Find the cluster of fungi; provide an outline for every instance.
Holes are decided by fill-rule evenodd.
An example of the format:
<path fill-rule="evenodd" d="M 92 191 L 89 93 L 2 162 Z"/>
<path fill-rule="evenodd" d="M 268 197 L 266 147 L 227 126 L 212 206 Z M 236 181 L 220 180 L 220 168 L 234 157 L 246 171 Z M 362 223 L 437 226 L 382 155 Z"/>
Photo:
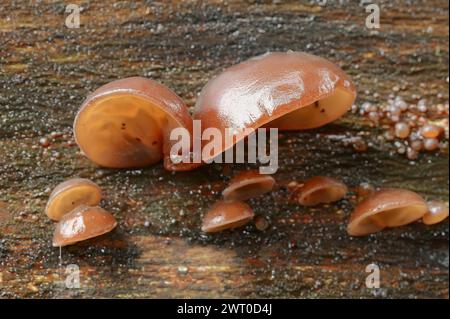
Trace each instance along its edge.
<path fill-rule="evenodd" d="M 229 149 L 249 134 L 246 128 L 275 127 L 281 130 L 301 130 L 317 128 L 338 119 L 352 107 L 356 97 L 356 90 L 349 77 L 337 66 L 325 59 L 305 53 L 289 51 L 285 53 L 278 52 L 265 54 L 232 66 L 207 83 L 197 99 L 193 116 L 191 116 L 184 101 L 166 86 L 150 79 L 139 77 L 126 78 L 106 84 L 89 95 L 81 107 L 74 121 L 74 134 L 76 142 L 86 157 L 99 166 L 111 168 L 137 168 L 152 165 L 162 160 L 166 169 L 172 171 L 189 171 L 200 167 L 204 163 L 173 163 L 169 152 L 174 142 L 169 138 L 173 128 L 185 128 L 192 136 L 193 120 L 201 120 L 202 130 L 214 128 L 224 133 L 227 128 L 241 133 L 231 140 L 224 140 L 221 148 L 201 159 L 206 162 Z M 76 177 L 57 186 L 51 195 L 46 208 L 47 215 L 58 222 L 53 239 L 53 246 L 64 246 L 104 234 L 114 229 L 117 223 L 112 215 L 98 206 L 102 195 L 100 188 L 94 182 Z M 347 230 L 351 236 L 367 235 L 389 227 L 398 227 L 422 218 L 427 225 L 443 221 L 448 215 L 448 206 L 440 202 L 426 203 L 419 195 L 407 190 L 393 189 L 383 189 L 375 192 L 368 192 L 367 197 L 354 208 Z M 211 207 L 203 218 L 202 231 L 212 233 L 243 226 L 254 219 L 254 211 L 245 201 L 272 191 L 276 183 L 274 177 L 254 171 L 244 171 L 236 175 L 222 193 L 223 198 Z M 345 197 L 348 192 L 348 187 L 334 177 L 316 176 L 303 182 L 302 187 L 295 193 L 300 205 L 311 206 L 335 202 Z M 395 122 L 395 135 L 399 138 L 412 139 L 410 129 L 418 123 L 412 118 L 405 124 L 403 117 L 410 116 L 399 100 L 395 100 L 396 108 L 389 111 L 389 119 Z M 418 141 L 422 143 L 422 148 L 431 149 L 443 132 L 433 126 L 421 125 L 419 130 L 422 138 L 411 140 L 410 149 L 419 150 Z M 382 117 L 377 109 L 367 107 L 367 114 L 373 121 L 381 121 Z M 266 227 L 262 221 L 255 219 L 256 226 Z"/>
<path fill-rule="evenodd" d="M 401 96 L 395 96 L 391 95 L 385 104 L 378 105 L 368 102 L 364 102 L 360 106 L 352 105 L 352 112 L 358 114 L 367 118 L 370 122 L 383 130 L 383 134 L 379 136 L 379 139 L 393 144 L 395 151 L 399 154 L 403 154 L 410 160 L 416 160 L 419 156 L 420 152 L 435 152 L 441 150 L 448 151 L 449 127 L 448 119 L 449 113 L 449 103 L 430 106 L 426 99 L 415 99 L 408 104 Z"/>

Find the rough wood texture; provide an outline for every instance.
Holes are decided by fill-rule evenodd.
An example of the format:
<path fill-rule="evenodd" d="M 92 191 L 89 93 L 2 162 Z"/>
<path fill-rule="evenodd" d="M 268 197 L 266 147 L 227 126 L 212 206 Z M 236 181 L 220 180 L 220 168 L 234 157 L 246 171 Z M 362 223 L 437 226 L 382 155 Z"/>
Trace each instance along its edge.
<path fill-rule="evenodd" d="M 350 114 L 337 123 L 315 131 L 284 134 L 280 142 L 280 169 L 276 176 L 280 186 L 274 193 L 251 201 L 256 211 L 270 220 L 270 229 L 258 232 L 252 225 L 238 231 L 205 236 L 199 230 L 202 213 L 218 198 L 230 175 L 246 165 L 210 165 L 193 172 L 172 174 L 163 170 L 161 165 L 139 170 L 109 170 L 98 168 L 79 154 L 77 146 L 70 146 L 71 126 L 75 112 L 88 92 L 111 80 L 132 75 L 148 76 L 169 85 L 192 106 L 196 95 L 209 78 L 227 66 L 270 50 L 305 50 L 332 59 L 350 74 L 358 88 L 359 101 L 384 102 L 394 86 L 400 86 L 400 94 L 407 99 L 417 93 L 436 103 L 448 100 L 448 2 L 444 0 L 419 1 L 414 6 L 407 1 L 381 1 L 381 29 L 375 34 L 364 27 L 366 11 L 354 1 L 344 4 L 330 0 L 324 8 L 311 1 L 271 1 L 152 2 L 136 4 L 124 1 L 113 4 L 107 1 L 72 1 L 82 4 L 81 29 L 65 28 L 65 2 L 0 1 L 0 297 L 295 297 L 449 297 L 449 236 L 448 221 L 432 227 L 416 224 L 383 232 L 366 238 L 351 239 L 344 230 L 352 205 L 352 198 L 332 206 L 309 209 L 297 206 L 286 185 L 315 174 L 324 174 L 341 178 L 351 187 L 367 181 L 377 186 L 399 186 L 417 191 L 428 198 L 443 199 L 448 198 L 448 153 L 426 154 L 413 164 L 376 141 L 378 131 Z M 105 192 L 104 206 L 119 219 L 118 229 L 107 236 L 62 251 L 62 265 L 77 264 L 81 271 L 81 289 L 64 289 L 58 282 L 65 278 L 64 267 L 59 267 L 59 250 L 50 246 L 54 224 L 46 218 L 43 210 L 50 191 L 58 183 L 72 176 L 88 177 L 101 185 Z M 358 133 L 373 143 L 366 153 L 358 153 L 332 138 L 335 134 Z M 371 290 L 365 287 L 366 265 L 373 262 L 381 266 L 381 289 Z M 39 146 L 39 139 L 54 131 L 65 133 L 46 149 Z"/>

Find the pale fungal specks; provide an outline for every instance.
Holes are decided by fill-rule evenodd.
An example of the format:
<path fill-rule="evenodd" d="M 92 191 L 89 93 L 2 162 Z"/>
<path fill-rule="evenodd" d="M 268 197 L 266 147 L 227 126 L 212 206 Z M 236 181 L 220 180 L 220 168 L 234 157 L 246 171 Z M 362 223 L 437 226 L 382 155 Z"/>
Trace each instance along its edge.
<path fill-rule="evenodd" d="M 139 77 L 130 77 L 105 84 L 90 94 L 78 111 L 74 123 L 74 133 L 76 141 L 80 148 L 89 159 L 100 166 L 112 168 L 136 168 L 148 166 L 163 160 L 165 168 L 169 170 L 191 170 L 198 166 L 175 164 L 170 161 L 170 152 L 173 141 L 170 140 L 170 133 L 173 128 L 183 127 L 189 134 L 189 144 L 192 137 L 192 120 L 184 101 L 166 86 L 150 79 Z"/>

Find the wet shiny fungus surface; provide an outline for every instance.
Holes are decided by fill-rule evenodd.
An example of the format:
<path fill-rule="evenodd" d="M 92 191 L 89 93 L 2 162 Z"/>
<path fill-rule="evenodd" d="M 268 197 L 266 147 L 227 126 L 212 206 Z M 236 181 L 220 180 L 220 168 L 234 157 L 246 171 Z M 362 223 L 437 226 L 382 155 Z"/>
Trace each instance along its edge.
<path fill-rule="evenodd" d="M 338 180 L 334 178 L 322 176 L 315 176 L 305 181 L 303 185 L 299 191 L 298 200 L 301 205 L 308 206 L 313 206 L 324 203 L 330 203 L 335 202 L 343 198 L 347 194 L 348 190 L 347 186 Z"/>
<path fill-rule="evenodd" d="M 113 215 L 100 207 L 94 207 L 82 205 L 64 216 L 57 224 L 54 232 L 53 241 L 53 246 L 59 247 L 76 244 L 76 243 L 108 233 L 116 227 L 117 223 Z"/>
<path fill-rule="evenodd" d="M 141 77 L 130 77 L 105 84 L 89 95 L 80 108 L 74 122 L 74 134 L 77 143 L 87 157 L 98 165 L 113 168 L 133 168 L 142 167 L 154 164 L 163 159 L 167 162 L 171 146 L 170 133 L 173 128 L 181 127 L 192 133 L 192 121 L 184 101 L 164 85 L 153 80 Z M 176 169 L 167 163 L 166 168 Z"/>
<path fill-rule="evenodd" d="M 355 236 L 362 236 L 377 232 L 387 227 L 399 227 L 417 221 L 425 215 L 428 209 L 426 203 L 421 196 L 409 190 L 401 189 L 386 188 L 376 192 L 359 203 L 355 208 L 351 215 L 347 230 L 350 235 Z"/>
<path fill-rule="evenodd" d="M 194 113 L 194 119 L 201 120 L 203 128 L 218 128 L 224 135 L 226 127 L 238 131 L 234 143 L 246 136 L 249 132 L 238 132 L 249 127 L 255 129 L 264 125 L 276 127 L 282 130 L 294 130 L 309 129 L 322 126 L 337 119 L 350 108 L 356 96 L 355 89 L 349 77 L 338 67 L 326 59 L 306 53 L 289 51 L 290 52 L 273 52 L 252 58 L 229 68 L 208 82 L 202 90 L 196 102 Z M 222 151 L 232 146 L 225 138 Z M 218 154 L 211 154 L 211 158 Z"/>
<path fill-rule="evenodd" d="M 57 185 L 50 195 L 45 210 L 47 215 L 50 219 L 58 221 L 66 214 L 81 205 L 95 206 L 100 202 L 102 194 L 100 187 L 90 180 L 83 178 L 72 178 Z"/>
<path fill-rule="evenodd" d="M 223 190 L 222 194 L 224 199 L 245 200 L 258 196 L 271 191 L 275 184 L 275 179 L 271 175 L 265 174 L 261 174 L 256 170 L 251 170 L 249 171 L 243 171 L 236 174 L 231 180 L 228 186 Z"/>
<path fill-rule="evenodd" d="M 363 9 L 358 1 L 349 1 L 343 6 L 331 0 L 324 9 L 315 2 L 286 1 L 260 2 L 133 2 L 87 2 L 81 5 L 81 28 L 69 30 L 62 19 L 65 5 L 50 2 L 4 3 L 0 11 L 2 32 L 0 61 L 3 73 L 0 79 L 0 244 L 1 298 L 253 298 L 448 298 L 449 238 L 448 219 L 429 227 L 419 222 L 360 238 L 346 235 L 345 226 L 354 205 L 352 194 L 336 204 L 317 207 L 301 207 L 285 186 L 295 181 L 300 182 L 314 175 L 335 175 L 351 188 L 365 182 L 377 187 L 395 187 L 413 190 L 430 200 L 448 201 L 448 23 L 448 2 L 431 0 L 428 6 L 412 6 L 403 1 L 384 2 L 386 9 L 382 11 L 382 29 L 375 35 L 361 24 Z M 74 141 L 71 125 L 81 103 L 87 94 L 107 82 L 136 75 L 152 78 L 170 87 L 192 108 L 204 84 L 223 69 L 266 51 L 286 51 L 290 49 L 309 52 L 333 61 L 350 75 L 359 91 L 354 110 L 330 125 L 309 131 L 280 133 L 279 169 L 276 179 L 281 188 L 249 201 L 256 214 L 268 219 L 271 226 L 264 231 L 255 230 L 251 222 L 244 228 L 211 236 L 201 232 L 201 214 L 218 199 L 236 171 L 258 168 L 251 165 L 205 165 L 193 174 L 166 172 L 160 163 L 141 169 L 106 169 L 96 166 L 82 154 Z M 93 242 L 63 248 L 61 261 L 58 249 L 50 246 L 54 225 L 43 213 L 52 188 L 60 182 L 74 176 L 85 177 L 97 182 L 107 194 L 101 205 L 118 219 L 120 227 L 99 243 Z M 419 129 L 428 122 L 446 129 L 437 138 L 440 145 L 433 151 L 425 151 Z M 81 289 L 62 289 L 58 283 L 66 280 L 65 265 L 80 265 Z M 365 266 L 379 261 L 382 272 L 381 289 L 367 289 Z M 406 121 L 412 128 L 408 139 L 398 139 L 393 133 L 393 121 Z M 407 147 L 418 149 L 419 156 L 411 161 L 407 156 Z M 366 113 L 360 114 L 364 102 L 369 102 Z"/>

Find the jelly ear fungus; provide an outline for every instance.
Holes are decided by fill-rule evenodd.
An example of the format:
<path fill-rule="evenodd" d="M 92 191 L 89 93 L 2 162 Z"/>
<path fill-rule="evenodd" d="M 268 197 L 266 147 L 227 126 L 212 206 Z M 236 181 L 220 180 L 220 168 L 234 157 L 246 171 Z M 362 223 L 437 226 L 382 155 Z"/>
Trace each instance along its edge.
<path fill-rule="evenodd" d="M 423 217 L 423 223 L 427 225 L 431 225 L 439 223 L 448 218 L 449 214 L 449 208 L 448 203 L 446 203 L 439 201 L 431 201 L 427 203 L 428 207 L 428 211 Z"/>
<path fill-rule="evenodd" d="M 347 186 L 341 182 L 334 178 L 321 176 L 315 176 L 305 181 L 303 186 L 301 187 L 299 196 L 298 200 L 301 205 L 308 206 L 313 206 L 324 203 L 331 203 L 337 201 L 341 199 L 347 194 L 348 190 Z"/>
<path fill-rule="evenodd" d="M 282 130 L 297 130 L 310 129 L 322 126 L 339 118 L 350 108 L 356 98 L 356 91 L 349 77 L 337 66 L 325 59 L 309 54 L 301 52 L 272 52 L 250 59 L 229 68 L 208 82 L 202 90 L 195 106 L 194 119 L 201 120 L 202 130 L 210 128 L 217 128 L 222 134 L 222 148 L 215 150 L 202 160 L 208 160 L 228 149 L 251 133 L 248 129 L 256 129 L 260 127 L 276 127 Z M 237 133 L 232 140 L 225 138 L 227 127 Z"/>
<path fill-rule="evenodd" d="M 347 230 L 348 233 L 353 236 L 362 236 L 377 232 L 387 227 L 399 227 L 413 222 L 423 217 L 428 211 L 427 205 L 421 196 L 411 191 L 402 189 L 387 188 L 376 192 L 372 195 L 365 199 L 357 205 L 351 215 Z"/>
<path fill-rule="evenodd" d="M 222 194 L 224 199 L 245 200 L 261 195 L 268 192 L 272 190 L 275 184 L 274 178 L 269 175 L 265 174 L 261 174 L 255 170 L 251 170 L 249 171 L 244 171 L 240 172 L 233 177 L 228 186 L 228 187 L 223 190 Z"/>
<path fill-rule="evenodd" d="M 173 164 L 170 158 L 170 151 L 172 144 L 170 137 L 171 129 L 179 127 L 184 128 L 192 135 L 192 119 L 183 100 L 164 85 L 150 79 L 139 77 L 132 77 L 114 81 L 102 86 L 89 95 L 82 105 L 74 121 L 74 133 L 76 141 L 80 148 L 89 159 L 100 166 L 112 168 L 124 168 L 143 167 L 156 163 L 163 158 L 165 168 L 171 170 L 189 170 L 195 168 L 195 165 Z"/>
<path fill-rule="evenodd" d="M 53 220 L 58 221 L 66 214 L 81 205 L 89 205 L 94 206 L 99 204 L 102 194 L 100 187 L 90 180 L 82 178 L 72 178 L 57 185 L 50 195 L 49 199 L 46 206 L 45 211 L 48 217 Z"/>
<path fill-rule="evenodd" d="M 111 231 L 118 225 L 113 215 L 100 207 L 94 207 L 83 205 L 81 205 L 69 213 L 63 216 L 56 226 L 53 238 L 53 247 L 61 247 L 78 243 L 79 242 L 102 235 Z"/>
<path fill-rule="evenodd" d="M 234 200 L 224 200 L 216 203 L 212 206 L 204 217 L 202 227 L 202 231 L 208 233 L 212 233 L 222 231 L 226 229 L 231 229 L 239 227 L 244 225 L 254 218 L 254 213 L 250 206 L 243 202 Z"/>

